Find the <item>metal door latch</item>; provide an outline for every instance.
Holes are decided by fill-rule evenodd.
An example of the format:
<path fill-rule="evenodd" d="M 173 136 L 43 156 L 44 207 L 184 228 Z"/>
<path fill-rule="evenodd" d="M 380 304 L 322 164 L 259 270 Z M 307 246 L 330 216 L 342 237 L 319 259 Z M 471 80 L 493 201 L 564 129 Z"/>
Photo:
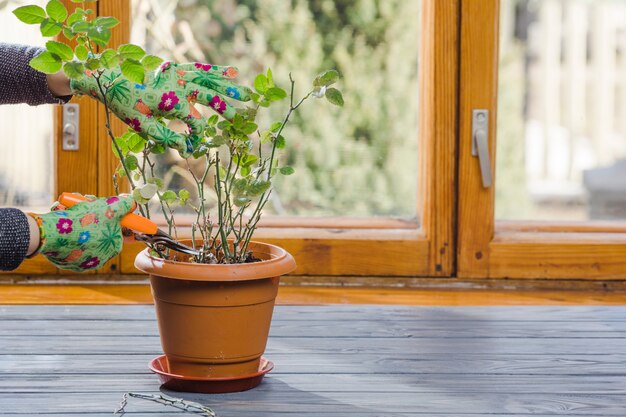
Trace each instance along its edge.
<path fill-rule="evenodd" d="M 488 189 L 492 184 L 492 178 L 491 165 L 489 155 L 488 139 L 489 125 L 489 111 L 484 109 L 474 109 L 472 116 L 472 156 L 478 156 L 482 180 L 483 187 Z"/>
<path fill-rule="evenodd" d="M 62 135 L 63 133 L 62 142 L 62 147 L 63 151 L 79 151 L 79 105 L 74 103 L 63 104 L 63 108 Z"/>

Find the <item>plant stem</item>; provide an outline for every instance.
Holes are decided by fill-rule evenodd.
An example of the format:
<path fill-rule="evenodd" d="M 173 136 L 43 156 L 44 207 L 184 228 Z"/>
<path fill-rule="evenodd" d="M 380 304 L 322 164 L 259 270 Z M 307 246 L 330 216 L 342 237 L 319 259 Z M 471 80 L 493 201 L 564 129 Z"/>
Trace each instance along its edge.
<path fill-rule="evenodd" d="M 217 417 L 216 413 L 210 408 L 198 403 L 177 398 L 166 396 L 162 394 L 149 394 L 129 392 L 129 393 L 124 394 L 121 402 L 117 409 L 115 410 L 114 415 L 118 415 L 122 416 L 126 414 L 125 408 L 128 402 L 129 397 L 155 402 L 163 405 L 172 407 L 192 414 L 203 415 L 207 417 Z"/>
<path fill-rule="evenodd" d="M 222 204 L 222 195 L 221 197 L 222 187 L 220 177 L 220 166 L 219 151 L 216 151 L 216 180 L 215 187 L 217 195 L 218 203 L 218 218 L 219 226 L 218 233 L 220 234 L 221 240 L 220 245 L 224 253 L 225 259 L 230 259 L 230 251 L 228 243 L 227 236 L 224 229 L 224 216 Z"/>

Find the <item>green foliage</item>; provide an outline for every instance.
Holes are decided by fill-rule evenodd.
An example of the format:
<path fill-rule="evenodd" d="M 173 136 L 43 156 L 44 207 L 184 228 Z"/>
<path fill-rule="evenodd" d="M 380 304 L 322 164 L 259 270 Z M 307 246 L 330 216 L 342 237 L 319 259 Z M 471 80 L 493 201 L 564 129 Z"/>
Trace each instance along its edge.
<path fill-rule="evenodd" d="M 48 15 L 53 21 L 57 22 L 61 22 L 65 20 L 68 16 L 68 12 L 66 8 L 60 1 L 56 0 L 50 0 L 46 6 L 46 11 Z"/>
<path fill-rule="evenodd" d="M 71 79 L 80 79 L 83 75 L 85 68 L 83 63 L 79 62 L 65 62 L 63 65 L 63 70 L 66 76 Z"/>
<path fill-rule="evenodd" d="M 68 61 L 73 59 L 74 55 L 73 51 L 68 45 L 55 41 L 51 40 L 46 43 L 46 48 L 49 52 L 58 56 L 63 60 Z"/>
<path fill-rule="evenodd" d="M 145 75 L 145 69 L 143 65 L 138 61 L 134 59 L 125 59 L 120 66 L 122 73 L 127 79 L 135 83 L 140 84 L 144 83 Z"/>
<path fill-rule="evenodd" d="M 56 73 L 61 69 L 63 64 L 62 59 L 58 56 L 48 51 L 44 51 L 30 61 L 30 66 L 35 69 L 42 72 L 49 74 Z"/>
<path fill-rule="evenodd" d="M 279 168 L 280 153 L 286 146 L 285 129 L 291 117 L 296 118 L 295 111 L 318 90 L 325 89 L 328 101 L 341 106 L 343 101 L 340 90 L 325 88 L 338 80 L 339 72 L 332 70 L 326 71 L 315 79 L 313 89 L 299 99 L 295 98 L 295 83 L 290 75 L 290 93 L 276 84 L 272 70 L 268 69 L 264 74 L 259 74 L 254 81 L 253 105 L 239 108 L 231 120 L 222 120 L 218 117 L 211 117 L 202 136 L 193 138 L 194 156 L 200 163 L 201 173 L 197 175 L 189 160 L 184 161 L 196 187 L 196 199 L 192 198 L 191 192 L 183 188 L 176 193 L 164 179 L 159 177 L 154 156 L 163 153 L 176 134 L 165 127 L 165 122 L 157 117 L 156 128 L 163 143 L 157 144 L 130 129 L 121 136 L 114 137 L 107 122 L 114 154 L 121 160 L 115 177 L 127 177 L 131 184 L 133 198 L 149 216 L 149 201 L 156 198 L 172 232 L 174 222 L 174 206 L 189 206 L 198 214 L 191 230 L 200 232 L 204 248 L 216 248 L 209 258 L 224 263 L 245 262 L 248 258 L 248 246 L 272 190 L 272 180 L 277 173 L 286 176 L 294 174 L 295 170 L 287 164 Z M 78 43 L 75 49 L 56 41 L 48 41 L 45 51 L 31 61 L 32 66 L 44 72 L 55 72 L 62 68 L 70 78 L 81 78 L 86 68 L 90 70 L 104 98 L 107 121 L 111 114 L 105 98 L 124 97 L 132 87 L 129 82 L 140 84 L 144 82 L 145 72 L 155 70 L 163 60 L 155 55 L 147 55 L 143 48 L 132 44 L 121 45 L 117 50 L 106 49 L 111 36 L 111 29 L 119 23 L 116 19 L 107 17 L 91 18 L 92 12 L 78 8 L 70 16 L 59 0 L 50 0 L 45 9 L 29 8 L 16 11 L 16 16 L 27 23 L 40 23 L 43 36 L 55 36 L 63 31 L 67 38 L 75 37 Z M 284 114 L 279 121 L 263 119 L 258 108 L 268 108 L 267 115 L 289 96 L 289 106 L 279 110 Z M 121 67 L 122 77 L 103 70 L 117 64 Z M 207 186 L 212 186 L 216 201 L 210 201 L 205 193 Z M 215 224 L 209 211 L 212 206 L 217 210 Z M 260 120 L 268 128 L 258 135 Z M 96 46 L 105 49 L 100 55 L 95 54 Z M 228 236 L 234 236 L 233 247 L 228 244 Z M 197 77 L 207 77 L 211 74 L 200 71 Z M 202 262 L 207 253 L 203 252 L 197 260 Z"/>
<path fill-rule="evenodd" d="M 344 103 L 343 97 L 341 92 L 338 90 L 334 88 L 328 88 L 325 92 L 325 96 L 328 101 L 333 104 L 338 106 L 343 107 Z"/>
<path fill-rule="evenodd" d="M 40 24 L 45 20 L 46 16 L 46 11 L 42 8 L 38 6 L 34 5 L 30 5 L 26 6 L 23 6 L 16 9 L 13 12 L 18 19 L 23 22 L 29 24 Z"/>
<path fill-rule="evenodd" d="M 282 159 L 296 170 L 290 178 L 275 178 L 275 196 L 266 209 L 279 214 L 385 216 L 415 217 L 417 204 L 418 139 L 418 45 L 421 2 L 405 0 L 220 0 L 178 0 L 174 13 L 171 45 L 186 43 L 183 23 L 189 25 L 204 56 L 204 62 L 237 64 L 242 82 L 255 87 L 254 102 L 264 107 L 268 104 L 263 95 L 268 87 L 257 74 L 260 68 L 271 67 L 274 74 L 283 76 L 290 72 L 301 88 L 307 87 L 310 79 L 317 88 L 327 87 L 321 96 L 324 100 L 336 77 L 341 74 L 341 90 L 346 99 L 343 110 L 324 105 L 303 107 L 281 134 L 289 140 Z M 272 143 L 276 134 L 265 127 L 277 120 L 288 104 L 284 99 L 257 118 L 263 143 Z M 146 50 L 161 56 L 172 56 L 174 51 L 167 50 L 159 41 L 147 40 Z M 202 61 L 194 49 L 179 60 Z M 344 100 L 330 90 L 329 98 L 338 104 Z M 166 0 L 154 0 L 159 5 L 164 5 Z"/>

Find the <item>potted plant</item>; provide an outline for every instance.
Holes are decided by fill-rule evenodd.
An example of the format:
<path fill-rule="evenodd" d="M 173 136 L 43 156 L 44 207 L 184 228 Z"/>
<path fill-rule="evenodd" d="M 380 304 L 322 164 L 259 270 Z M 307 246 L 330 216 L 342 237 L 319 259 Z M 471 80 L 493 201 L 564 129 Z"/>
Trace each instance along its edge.
<path fill-rule="evenodd" d="M 157 175 L 156 155 L 168 152 L 166 143 L 155 140 L 132 119 L 125 120 L 131 126 L 125 134 L 115 137 L 110 125 L 111 102 L 128 88 L 139 88 L 146 83 L 159 82 L 159 76 L 173 65 L 146 53 L 140 46 L 129 44 L 107 50 L 112 28 L 119 22 L 113 17 L 96 17 L 83 5 L 70 14 L 59 0 L 50 0 L 45 9 L 30 5 L 15 9 L 16 16 L 26 23 L 40 24 L 43 37 L 62 35 L 77 42 L 74 48 L 53 40 L 46 43 L 47 50 L 32 60 L 30 65 L 43 72 L 52 73 L 62 69 L 68 77 L 78 80 L 89 75 L 98 87 L 92 94 L 101 98 L 107 114 L 107 132 L 120 163 L 113 177 L 116 189 L 120 178 L 125 178 L 142 215 L 151 217 L 150 202 L 156 201 L 170 233 L 177 237 L 176 209 L 184 205 L 194 212 L 190 239 L 185 242 L 199 251 L 197 256 L 184 255 L 158 246 L 149 246 L 136 257 L 135 267 L 150 275 L 162 344 L 167 360 L 159 362 L 162 371 L 192 380 L 236 380 L 254 376 L 247 385 L 221 386 L 217 390 L 243 389 L 260 382 L 261 356 L 265 349 L 280 276 L 292 272 L 296 266 L 293 257 L 281 248 L 252 240 L 260 219 L 272 192 L 273 179 L 278 175 L 288 176 L 294 172 L 292 167 L 282 164 L 280 155 L 287 142 L 283 132 L 293 113 L 311 97 L 324 97 L 335 105 L 344 105 L 340 91 L 332 87 L 340 75 L 334 70 L 325 71 L 314 79 L 311 90 L 296 99 L 294 81 L 289 74 L 290 84 L 286 91 L 275 84 L 271 69 L 255 77 L 254 88 L 226 87 L 224 93 L 236 98 L 243 93 L 249 97 L 247 104 L 235 107 L 215 94 L 208 104 L 225 118 L 215 114 L 203 121 L 201 133 L 188 136 L 187 149 L 179 149 L 194 185 L 193 189 L 164 190 L 164 182 Z M 261 113 L 285 100 L 288 104 L 282 118 L 261 127 L 258 122 Z M 206 71 L 206 78 L 198 82 L 213 83 L 209 75 L 216 71 L 233 71 L 232 67 L 220 67 L 196 63 L 199 72 Z M 165 117 L 152 118 L 157 129 L 168 131 Z M 195 101 L 193 90 L 187 97 L 191 110 Z M 111 75 L 112 68 L 119 68 L 121 74 Z"/>

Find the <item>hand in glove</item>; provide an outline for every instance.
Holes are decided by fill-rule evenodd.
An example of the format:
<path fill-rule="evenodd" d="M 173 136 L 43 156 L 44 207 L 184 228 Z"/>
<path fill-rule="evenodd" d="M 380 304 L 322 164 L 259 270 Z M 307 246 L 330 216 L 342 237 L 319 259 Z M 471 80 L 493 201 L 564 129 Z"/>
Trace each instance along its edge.
<path fill-rule="evenodd" d="M 189 157 L 206 126 L 206 121 L 193 105 L 197 103 L 210 107 L 227 119 L 232 119 L 236 112 L 234 107 L 226 101 L 226 97 L 241 101 L 249 101 L 251 91 L 230 81 L 238 74 L 236 67 L 220 66 L 198 63 L 176 64 L 165 62 L 156 70 L 146 76 L 145 84 L 137 84 L 125 78 L 118 67 L 103 72 L 100 79 L 102 85 L 105 89 L 108 105 L 114 114 L 140 134 L 153 139 L 158 143 L 178 150 L 183 157 Z M 88 95 L 104 103 L 102 95 L 92 72 L 86 71 L 85 76 L 78 80 L 71 80 L 72 93 Z M 167 119 L 180 119 L 189 126 L 189 135 L 177 133 L 168 128 L 156 119 L 161 117 Z"/>
<path fill-rule="evenodd" d="M 37 252 L 43 255 L 58 268 L 81 272 L 102 267 L 109 260 L 121 252 L 123 244 L 122 229 L 120 223 L 121 219 L 136 207 L 131 196 L 114 196 L 107 198 L 99 198 L 79 203 L 66 210 L 55 210 L 49 213 L 41 214 L 30 214 L 38 222 L 40 234 L 40 244 Z"/>

